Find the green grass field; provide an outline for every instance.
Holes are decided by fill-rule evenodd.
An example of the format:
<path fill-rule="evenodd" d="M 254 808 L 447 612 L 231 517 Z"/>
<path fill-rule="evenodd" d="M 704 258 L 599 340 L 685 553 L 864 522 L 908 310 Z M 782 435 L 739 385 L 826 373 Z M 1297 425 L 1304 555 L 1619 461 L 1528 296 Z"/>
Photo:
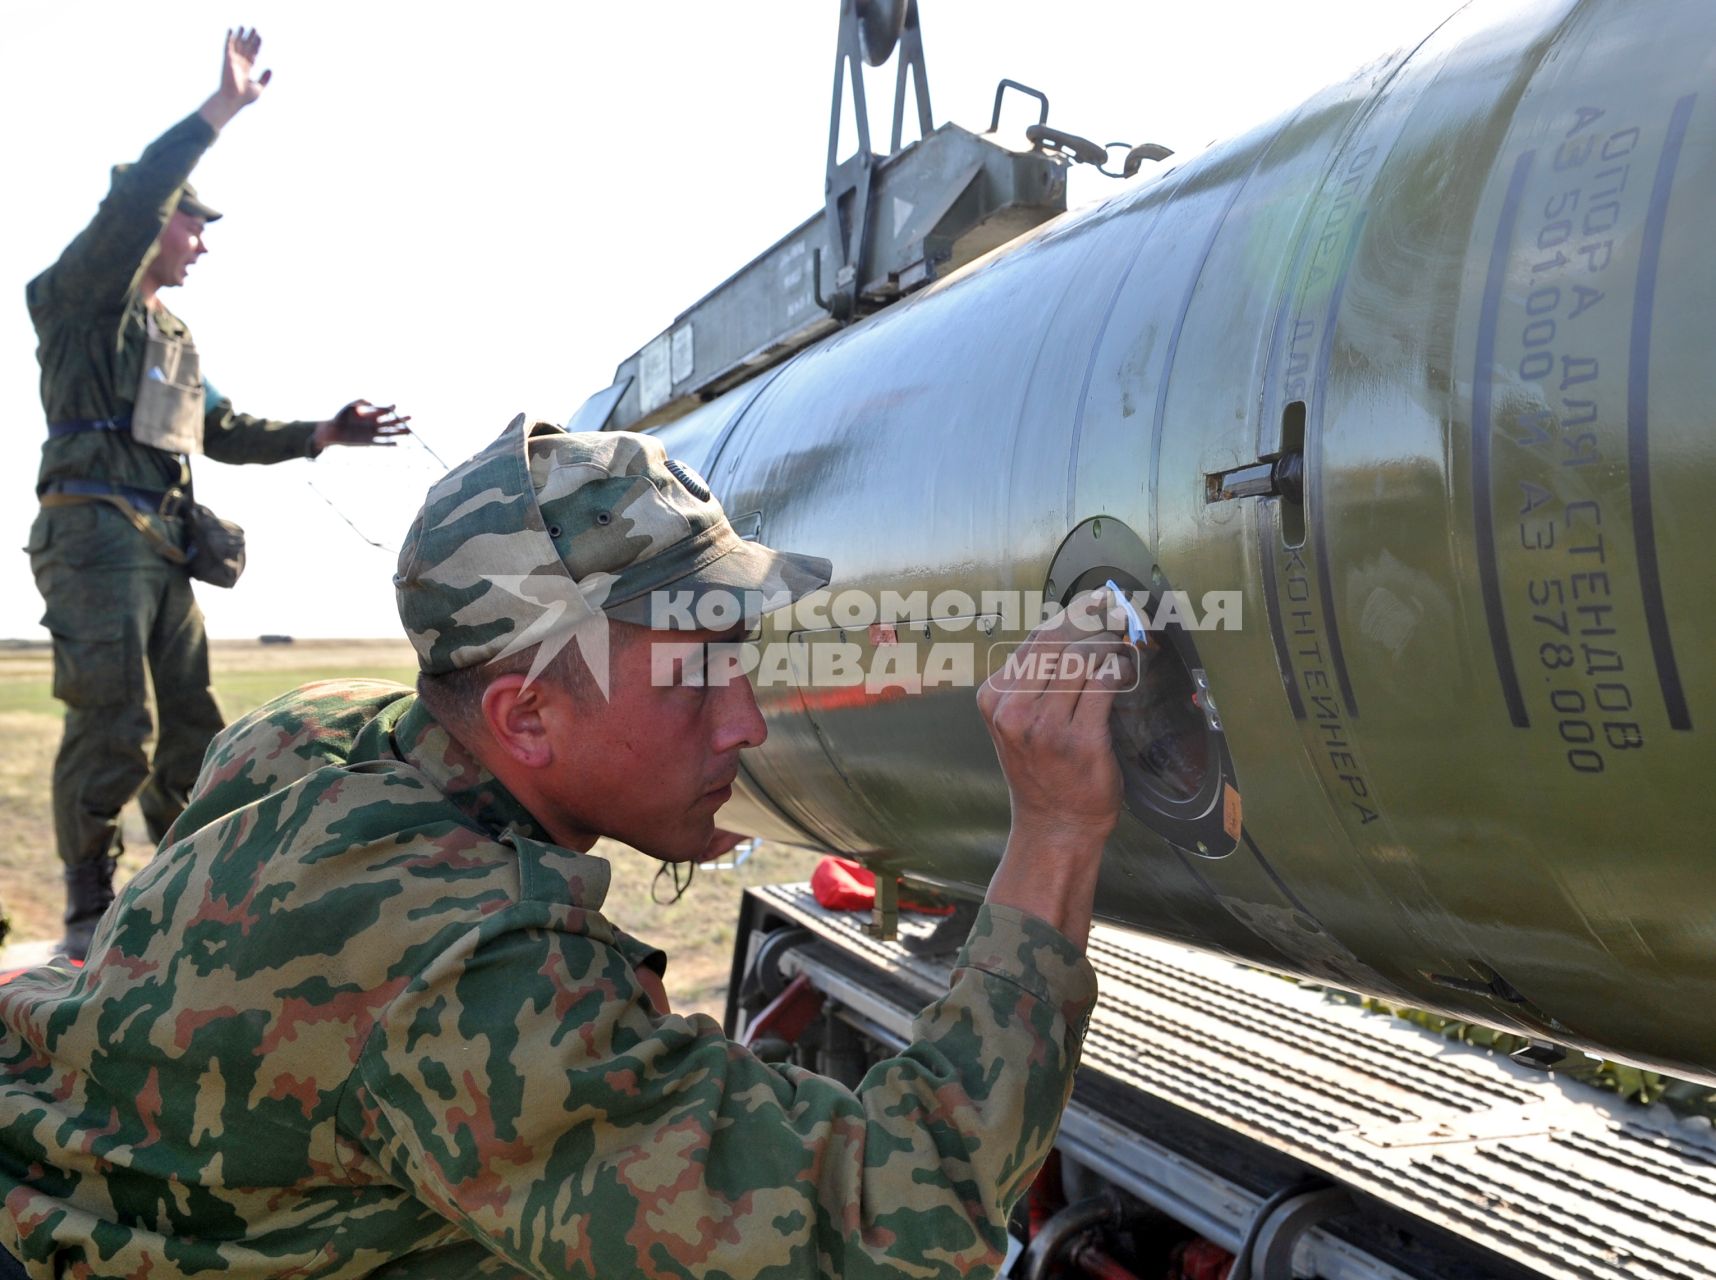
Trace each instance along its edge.
<path fill-rule="evenodd" d="M 60 869 L 53 845 L 50 793 L 52 764 L 64 711 L 51 694 L 51 658 L 45 645 L 0 648 L 0 905 L 11 922 L 10 942 L 59 937 L 64 903 Z M 806 879 L 816 860 L 815 854 L 768 844 L 736 871 L 701 873 L 678 905 L 660 906 L 651 900 L 651 883 L 660 864 L 625 847 L 604 842 L 595 850 L 610 858 L 614 872 L 605 911 L 617 924 L 669 952 L 668 990 L 676 1011 L 700 1010 L 720 1016 L 724 1004 L 739 898 L 744 885 Z M 212 651 L 213 684 L 229 720 L 299 685 L 322 679 L 359 676 L 410 682 L 416 669 L 411 651 L 403 641 L 303 641 L 288 645 L 263 645 L 247 642 L 216 643 Z M 118 869 L 121 883 L 151 854 L 140 813 L 132 805 L 123 816 L 126 850 Z"/>

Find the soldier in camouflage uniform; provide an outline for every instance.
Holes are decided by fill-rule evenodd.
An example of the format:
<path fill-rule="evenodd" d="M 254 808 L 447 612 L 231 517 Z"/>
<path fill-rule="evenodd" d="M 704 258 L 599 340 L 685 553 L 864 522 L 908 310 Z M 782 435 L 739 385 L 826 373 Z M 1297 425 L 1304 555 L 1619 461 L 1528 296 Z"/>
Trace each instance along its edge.
<path fill-rule="evenodd" d="M 66 954 L 81 959 L 96 921 L 110 900 L 113 862 L 120 850 L 118 816 L 125 802 L 138 795 L 152 841 L 158 842 L 185 803 L 208 743 L 224 722 L 211 690 L 204 628 L 183 561 L 187 543 L 185 521 L 174 513 L 189 494 L 188 454 L 200 452 L 227 463 L 269 463 L 315 455 L 328 445 L 388 443 L 404 420 L 359 400 L 324 422 L 278 422 L 241 414 L 200 375 L 189 331 L 159 300 L 159 289 L 183 284 L 187 270 L 205 250 L 202 230 L 221 215 L 199 200 L 185 178 L 222 126 L 260 95 L 268 75 L 251 76 L 260 38 L 243 30 L 227 35 L 221 87 L 199 109 L 150 145 L 136 163 L 115 167 L 111 189 L 91 223 L 26 290 L 30 314 L 39 338 L 41 395 L 49 426 L 36 489 L 43 504 L 27 545 L 54 647 L 54 695 L 66 704 L 65 728 L 53 778 L 56 843 L 67 877 Z M 152 762 L 146 749 L 158 729 Z"/>
<path fill-rule="evenodd" d="M 118 897 L 81 972 L 40 969 L 0 988 L 0 1241 L 33 1276 L 564 1277 L 992 1276 L 1004 1254 L 1006 1218 L 1052 1146 L 1096 988 L 1083 952 L 1101 848 L 1117 817 L 1121 782 L 1106 728 L 1111 691 L 1095 684 L 979 691 L 1015 804 L 1011 838 L 945 996 L 917 1018 L 913 1044 L 851 1090 L 795 1067 L 766 1064 L 726 1039 L 713 1018 L 670 1014 L 661 980 L 664 958 L 605 914 L 609 865 L 587 851 L 602 834 L 671 860 L 696 859 L 722 842 L 713 821 L 743 750 L 765 736 L 750 685 L 651 675 L 658 643 L 719 641 L 737 632 L 650 630 L 656 592 L 753 593 L 777 603 L 824 585 L 829 565 L 740 540 L 701 481 L 649 436 L 569 433 L 519 417 L 495 443 L 434 486 L 405 543 L 396 582 L 402 618 L 420 658 L 419 692 L 370 680 L 316 683 L 268 704 L 222 733 L 167 844 Z"/>

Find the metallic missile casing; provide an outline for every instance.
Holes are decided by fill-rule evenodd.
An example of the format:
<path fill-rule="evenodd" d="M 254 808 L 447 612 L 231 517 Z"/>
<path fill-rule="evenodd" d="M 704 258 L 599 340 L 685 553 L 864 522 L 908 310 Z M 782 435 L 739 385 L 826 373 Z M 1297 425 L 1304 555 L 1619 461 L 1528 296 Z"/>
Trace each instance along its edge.
<path fill-rule="evenodd" d="M 1702 231 L 1716 198 L 1716 12 L 1705 0 L 1560 0 L 1521 8 L 1467 7 L 1415 48 L 1377 62 L 1289 115 L 1086 211 L 1065 216 L 658 431 L 672 453 L 701 470 L 738 524 L 774 545 L 831 558 L 837 591 L 1048 593 L 1109 579 L 1149 593 L 1239 591 L 1239 626 L 1180 632 L 1156 717 L 1122 742 L 1129 808 L 1107 850 L 1097 904 L 1101 917 L 1251 962 L 1685 1075 L 1716 1080 L 1716 658 L 1701 629 L 1716 620 L 1716 586 L 1704 559 L 1716 518 L 1700 491 L 1716 482 L 1716 262 Z M 877 865 L 976 891 L 988 881 L 1008 829 L 1007 793 L 969 686 L 889 692 L 761 684 L 770 737 L 748 761 L 723 826 L 869 856 Z M 768 636 L 812 656 L 820 644 L 907 648 L 1008 638 L 1005 618 L 910 618 L 891 628 L 797 627 Z"/>

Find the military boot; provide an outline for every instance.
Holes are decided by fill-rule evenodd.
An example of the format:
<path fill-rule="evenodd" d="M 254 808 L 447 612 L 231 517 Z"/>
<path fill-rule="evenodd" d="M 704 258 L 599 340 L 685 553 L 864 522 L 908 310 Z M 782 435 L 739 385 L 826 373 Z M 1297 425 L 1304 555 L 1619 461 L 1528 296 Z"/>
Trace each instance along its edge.
<path fill-rule="evenodd" d="M 66 957 L 80 961 L 85 959 L 95 930 L 103 914 L 114 898 L 112 884 L 115 862 L 113 857 L 104 854 L 66 868 L 65 873 L 68 906 L 65 915 L 66 932 L 59 949 Z"/>

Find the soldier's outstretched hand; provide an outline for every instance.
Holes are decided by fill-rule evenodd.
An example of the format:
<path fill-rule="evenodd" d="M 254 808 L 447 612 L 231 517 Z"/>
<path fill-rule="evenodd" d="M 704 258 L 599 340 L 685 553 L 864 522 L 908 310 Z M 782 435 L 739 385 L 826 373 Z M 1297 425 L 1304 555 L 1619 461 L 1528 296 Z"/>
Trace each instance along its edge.
<path fill-rule="evenodd" d="M 255 73 L 255 62 L 261 46 L 261 36 L 253 29 L 227 30 L 224 46 L 220 86 L 200 108 L 200 114 L 217 129 L 222 127 L 247 106 L 258 100 L 271 79 L 271 70 Z"/>
<path fill-rule="evenodd" d="M 361 399 L 347 404 L 333 418 L 319 423 L 314 434 L 314 441 L 318 450 L 334 445 L 363 446 L 392 446 L 398 442 L 398 438 L 409 434 L 410 415 L 397 415 L 396 405 L 378 406 Z"/>

